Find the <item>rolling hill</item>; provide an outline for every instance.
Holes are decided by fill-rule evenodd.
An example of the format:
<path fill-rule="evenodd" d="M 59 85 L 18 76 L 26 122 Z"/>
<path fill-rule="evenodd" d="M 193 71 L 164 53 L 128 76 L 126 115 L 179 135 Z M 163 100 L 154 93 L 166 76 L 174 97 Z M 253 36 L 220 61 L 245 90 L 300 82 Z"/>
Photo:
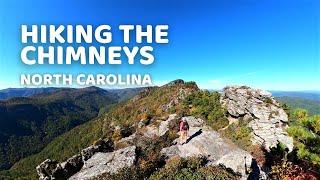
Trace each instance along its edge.
<path fill-rule="evenodd" d="M 308 99 L 300 97 L 293 97 L 287 96 L 284 96 L 280 97 L 276 97 L 276 98 L 279 102 L 287 104 L 291 109 L 295 109 L 299 108 L 308 110 L 309 114 L 309 115 L 313 115 L 320 114 L 320 101 Z"/>
<path fill-rule="evenodd" d="M 316 101 L 320 102 L 320 92 L 318 91 L 271 91 L 273 95 L 273 96 L 278 97 L 293 97 L 305 99 Z"/>
<path fill-rule="evenodd" d="M 295 109 L 299 108 L 308 110 L 309 114 L 312 115 L 320 114 L 320 92 L 318 91 L 271 91 L 272 93 L 278 101 L 284 104 L 287 104 L 292 110 Z"/>

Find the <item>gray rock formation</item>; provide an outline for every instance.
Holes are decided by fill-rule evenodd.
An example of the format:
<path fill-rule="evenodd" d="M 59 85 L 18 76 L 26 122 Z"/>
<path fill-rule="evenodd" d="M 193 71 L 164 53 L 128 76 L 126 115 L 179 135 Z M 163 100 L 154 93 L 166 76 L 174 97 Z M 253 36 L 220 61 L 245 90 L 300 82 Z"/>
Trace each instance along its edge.
<path fill-rule="evenodd" d="M 159 126 L 157 126 L 153 124 L 150 125 L 145 127 L 144 136 L 147 137 L 152 138 L 156 136 L 163 136 L 169 129 L 170 122 L 176 118 L 177 118 L 177 114 L 173 114 L 169 115 L 168 119 L 164 121 L 161 121 Z"/>
<path fill-rule="evenodd" d="M 158 128 L 157 126 L 152 124 L 153 125 L 146 126 L 144 129 L 143 137 L 144 136 L 150 138 L 155 138 L 153 137 L 158 136 Z"/>
<path fill-rule="evenodd" d="M 123 138 L 116 143 L 119 143 L 132 144 L 136 137 L 136 133 L 133 134 L 127 137 Z"/>
<path fill-rule="evenodd" d="M 36 167 L 37 172 L 40 180 L 62 179 L 66 179 L 78 172 L 83 167 L 84 163 L 85 162 L 98 152 L 108 152 L 112 150 L 112 146 L 109 141 L 104 141 L 106 140 L 99 139 L 92 145 L 82 150 L 80 154 L 75 155 L 64 162 L 60 163 L 56 161 L 48 159 L 46 160 Z"/>
<path fill-rule="evenodd" d="M 205 156 L 209 160 L 208 165 L 221 165 L 227 168 L 229 168 L 236 173 L 242 176 L 244 180 L 248 175 L 246 172 L 246 167 L 250 168 L 252 161 L 252 156 L 247 152 L 239 148 L 232 144 L 227 143 L 224 139 L 220 137 L 219 133 L 213 130 L 209 127 L 204 124 L 203 120 L 199 119 L 190 116 L 186 117 L 187 121 L 190 127 L 189 134 L 189 138 L 187 143 L 182 145 L 178 143 L 169 147 L 162 149 L 161 153 L 165 155 L 168 159 L 174 156 L 179 156 L 184 158 L 188 157 L 199 156 Z M 177 138 L 175 141 L 179 141 Z"/>
<path fill-rule="evenodd" d="M 132 146 L 136 145 L 138 141 L 140 136 L 135 132 L 136 133 L 134 133 L 127 137 L 125 137 L 114 143 L 114 148 L 116 149 L 120 149 L 125 147 Z"/>
<path fill-rule="evenodd" d="M 177 114 L 171 114 L 170 116 L 169 114 L 169 117 L 166 121 L 162 121 L 159 126 L 158 131 L 158 136 L 162 136 L 169 130 L 169 126 L 170 122 L 176 118 L 177 116 Z"/>
<path fill-rule="evenodd" d="M 80 170 L 83 165 L 82 158 L 80 155 L 75 155 L 66 161 L 62 163 L 48 159 L 46 160 L 36 167 L 37 172 L 40 180 L 62 179 L 65 179 L 71 176 Z"/>
<path fill-rule="evenodd" d="M 92 145 L 86 148 L 81 151 L 82 160 L 85 161 L 90 158 L 97 152 L 108 152 L 112 150 L 111 145 L 112 147 L 112 143 L 110 141 L 106 141 L 101 139 L 99 139 Z"/>
<path fill-rule="evenodd" d="M 39 180 L 47 180 L 54 179 L 55 177 L 56 172 L 60 170 L 61 169 L 58 162 L 48 159 L 46 160 L 36 167 L 36 170 L 39 176 Z"/>
<path fill-rule="evenodd" d="M 221 97 L 222 104 L 226 107 L 229 114 L 233 117 L 238 118 L 243 117 L 244 120 L 251 120 L 248 126 L 253 129 L 252 138 L 253 143 L 262 145 L 268 150 L 273 147 L 276 147 L 279 142 L 283 143 L 291 152 L 293 148 L 293 139 L 287 135 L 286 131 L 288 119 L 288 117 L 284 110 L 280 107 L 279 103 L 275 100 L 269 92 L 261 90 L 252 89 L 248 87 L 242 86 L 225 87 Z"/>
<path fill-rule="evenodd" d="M 74 175 L 69 178 L 71 180 L 80 180 L 93 179 L 105 173 L 109 173 L 112 174 L 125 167 L 129 167 L 133 165 L 136 159 L 136 152 L 135 154 L 136 147 L 134 146 L 130 146 L 113 152 L 105 153 L 99 152 L 95 154 L 89 159 L 84 162 L 84 165 L 80 171 Z"/>
<path fill-rule="evenodd" d="M 60 164 L 61 168 L 63 169 L 65 173 L 64 172 L 64 177 L 68 177 L 74 174 L 79 171 L 82 167 L 83 165 L 82 156 L 80 155 L 74 155 L 74 156 L 70 158 L 66 161 Z"/>
<path fill-rule="evenodd" d="M 192 116 L 188 116 L 184 118 L 187 120 L 187 121 L 190 127 L 202 127 L 204 125 L 204 121 L 200 118 L 196 118 Z"/>

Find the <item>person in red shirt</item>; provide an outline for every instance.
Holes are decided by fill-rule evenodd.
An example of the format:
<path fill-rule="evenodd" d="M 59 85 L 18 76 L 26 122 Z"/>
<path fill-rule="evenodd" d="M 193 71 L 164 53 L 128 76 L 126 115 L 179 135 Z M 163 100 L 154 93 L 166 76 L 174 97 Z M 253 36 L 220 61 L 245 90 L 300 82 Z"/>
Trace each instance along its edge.
<path fill-rule="evenodd" d="M 189 126 L 187 121 L 186 118 L 183 117 L 181 121 L 180 122 L 179 126 L 180 128 L 179 127 L 180 131 L 180 144 L 182 145 L 186 143 L 187 143 L 188 134 Z"/>

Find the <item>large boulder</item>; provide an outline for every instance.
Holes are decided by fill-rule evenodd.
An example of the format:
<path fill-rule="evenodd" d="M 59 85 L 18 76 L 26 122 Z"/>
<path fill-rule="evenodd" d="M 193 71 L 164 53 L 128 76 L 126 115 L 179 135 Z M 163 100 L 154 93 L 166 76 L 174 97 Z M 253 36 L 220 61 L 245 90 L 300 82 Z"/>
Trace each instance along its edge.
<path fill-rule="evenodd" d="M 136 147 L 134 146 L 130 146 L 125 148 L 117 150 L 117 151 L 107 153 L 99 152 L 95 154 L 90 158 L 84 162 L 84 165 L 80 171 L 74 175 L 69 178 L 71 180 L 76 180 L 80 179 L 84 180 L 89 179 L 93 179 L 103 174 L 108 173 L 112 174 L 123 168 L 132 166 L 134 163 L 136 159 Z"/>
<path fill-rule="evenodd" d="M 113 146 L 112 142 L 108 140 L 99 139 L 90 146 L 86 148 L 81 151 L 82 159 L 84 161 L 85 161 L 92 157 L 95 153 L 100 152 L 109 152 L 113 150 L 112 146 Z"/>
<path fill-rule="evenodd" d="M 165 135 L 166 132 L 169 131 L 169 127 L 171 122 L 175 119 L 177 118 L 177 114 L 170 114 L 168 118 L 165 120 L 160 122 L 159 125 L 151 124 L 147 126 L 143 127 L 144 129 L 143 135 L 146 137 L 151 138 L 153 138 L 157 136 L 161 136 Z"/>
<path fill-rule="evenodd" d="M 143 135 L 144 136 L 149 138 L 153 138 L 157 136 L 158 136 L 158 127 L 156 125 L 152 124 L 151 125 L 144 127 L 143 132 L 144 130 Z"/>
<path fill-rule="evenodd" d="M 82 156 L 78 154 L 79 155 L 74 155 L 74 156 L 70 158 L 66 161 L 60 164 L 62 169 L 63 169 L 64 173 L 64 177 L 69 177 L 76 173 L 77 172 L 82 168 L 83 164 L 84 164 L 82 160 Z"/>
<path fill-rule="evenodd" d="M 202 127 L 205 123 L 203 122 L 205 121 L 200 118 L 196 118 L 193 116 L 188 116 L 183 118 L 188 122 L 188 123 L 190 127 Z"/>
<path fill-rule="evenodd" d="M 208 160 L 208 165 L 220 165 L 232 170 L 235 173 L 242 176 L 243 179 L 247 178 L 249 174 L 246 173 L 251 166 L 252 161 L 252 157 L 250 153 L 241 149 L 234 145 L 225 141 L 224 139 L 220 137 L 219 133 L 215 131 L 209 127 L 205 125 L 203 120 L 195 117 L 190 116 L 186 118 L 188 123 L 190 127 L 189 134 L 189 138 L 186 144 L 180 145 L 179 143 L 179 139 L 174 140 L 176 141 L 175 145 L 168 147 L 162 149 L 161 152 L 165 157 L 170 158 L 176 156 L 182 157 L 184 158 L 196 156 L 205 156 Z"/>
<path fill-rule="evenodd" d="M 177 116 L 177 114 L 171 114 L 166 121 L 162 121 L 159 126 L 158 131 L 158 136 L 163 136 L 169 129 L 170 122 L 176 118 Z"/>
<path fill-rule="evenodd" d="M 46 160 L 36 167 L 37 172 L 40 180 L 62 179 L 66 179 L 71 176 L 77 172 L 82 168 L 83 164 L 82 158 L 81 155 L 75 155 L 66 161 L 62 163 L 60 163 L 56 161 L 48 159 Z"/>
<path fill-rule="evenodd" d="M 132 133 L 134 134 L 129 135 L 131 136 L 125 137 L 116 142 L 115 145 L 116 149 L 118 147 L 125 147 L 134 145 L 134 143 L 137 137 L 136 133 Z"/>
<path fill-rule="evenodd" d="M 279 142 L 285 144 L 290 151 L 294 150 L 293 149 L 293 139 L 287 135 L 286 131 L 288 119 L 286 112 L 281 108 L 279 104 L 272 96 L 270 92 L 265 91 L 257 89 L 252 89 L 248 87 L 244 86 L 233 86 L 224 88 L 221 97 L 221 101 L 224 106 L 227 110 L 231 117 L 241 119 L 239 118 L 247 119 L 251 120 L 248 125 L 253 131 L 252 134 L 252 142 L 264 146 L 268 150 L 273 147 L 276 147 Z"/>
<path fill-rule="evenodd" d="M 36 167 L 36 170 L 39 176 L 39 180 L 49 180 L 54 179 L 57 173 L 58 172 L 62 169 L 61 168 L 58 162 L 53 160 L 48 159 L 46 160 Z"/>

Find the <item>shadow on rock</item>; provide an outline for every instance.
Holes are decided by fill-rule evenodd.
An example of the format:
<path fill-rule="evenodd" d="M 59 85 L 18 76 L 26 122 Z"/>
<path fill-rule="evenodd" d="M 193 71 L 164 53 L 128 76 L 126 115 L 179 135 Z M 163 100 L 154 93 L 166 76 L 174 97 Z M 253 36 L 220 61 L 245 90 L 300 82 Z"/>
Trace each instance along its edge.
<path fill-rule="evenodd" d="M 260 178 L 260 169 L 256 160 L 257 159 L 252 159 L 251 166 L 250 165 L 251 171 L 248 177 L 248 180 L 259 180 Z M 246 168 L 247 170 L 247 167 Z"/>
<path fill-rule="evenodd" d="M 192 139 L 201 134 L 202 134 L 202 129 L 200 129 L 192 135 L 187 139 L 187 143 Z"/>

